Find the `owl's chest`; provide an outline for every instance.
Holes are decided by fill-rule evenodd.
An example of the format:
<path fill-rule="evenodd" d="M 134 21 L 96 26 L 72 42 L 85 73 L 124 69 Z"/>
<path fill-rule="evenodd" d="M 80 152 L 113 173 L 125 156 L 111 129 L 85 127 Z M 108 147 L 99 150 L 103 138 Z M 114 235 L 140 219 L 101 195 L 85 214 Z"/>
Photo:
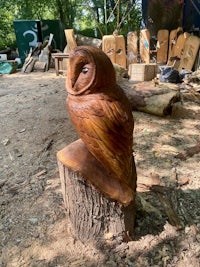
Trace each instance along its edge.
<path fill-rule="evenodd" d="M 94 94 L 94 95 L 77 96 L 69 95 L 67 99 L 67 108 L 71 116 L 77 116 L 81 118 L 83 115 L 83 117 L 96 116 L 103 116 L 104 114 L 104 108 L 106 105 L 107 101 L 109 101 L 107 97 L 103 95 Z"/>

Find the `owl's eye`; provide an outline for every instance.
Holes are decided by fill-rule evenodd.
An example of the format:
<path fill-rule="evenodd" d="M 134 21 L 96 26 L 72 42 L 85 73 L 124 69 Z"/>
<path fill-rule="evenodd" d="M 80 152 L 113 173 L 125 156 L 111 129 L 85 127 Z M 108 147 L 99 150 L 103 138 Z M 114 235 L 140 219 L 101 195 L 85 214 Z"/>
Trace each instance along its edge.
<path fill-rule="evenodd" d="M 82 69 L 82 73 L 86 74 L 87 73 L 89 69 L 87 67 L 83 67 Z"/>

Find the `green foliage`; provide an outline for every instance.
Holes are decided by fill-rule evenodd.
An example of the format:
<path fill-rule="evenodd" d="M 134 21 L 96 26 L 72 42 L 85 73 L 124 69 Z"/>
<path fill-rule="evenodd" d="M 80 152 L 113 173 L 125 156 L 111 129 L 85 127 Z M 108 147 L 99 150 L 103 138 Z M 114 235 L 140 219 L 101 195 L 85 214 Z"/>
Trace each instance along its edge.
<path fill-rule="evenodd" d="M 12 24 L 13 18 L 12 12 L 5 9 L 6 8 L 1 8 L 0 11 L 0 50 L 3 49 L 8 46 L 11 47 L 13 47 L 15 44 L 15 36 L 13 26 Z"/>
<path fill-rule="evenodd" d="M 141 17 L 141 10 L 137 3 L 139 0 L 134 1 L 132 0 L 120 0 L 119 2 L 112 0 L 53 0 L 49 1 L 41 0 L 0 0 L 0 48 L 7 46 L 12 46 L 15 42 L 15 35 L 13 25 L 13 20 L 28 19 L 26 20 L 47 19 L 60 19 L 64 26 L 64 28 L 74 28 L 76 32 L 89 36 L 93 36 L 101 38 L 103 34 L 112 34 L 114 30 L 118 29 L 120 33 L 126 35 L 130 31 L 139 29 Z M 105 22 L 109 17 L 109 21 Z"/>
<path fill-rule="evenodd" d="M 91 20 L 95 25 L 98 30 L 98 37 L 102 38 L 101 34 L 105 35 L 106 34 L 112 34 L 117 29 L 120 34 L 126 35 L 129 31 L 137 31 L 139 30 L 142 17 L 141 6 L 141 0 L 122 0 L 118 1 L 110 0 L 87 0 L 85 10 L 87 11 L 84 15 L 84 19 L 87 20 L 91 25 Z M 83 29 L 81 26 L 81 30 Z"/>
<path fill-rule="evenodd" d="M 91 37 L 97 37 L 97 34 L 94 28 L 86 28 L 82 30 L 77 30 L 76 33 L 80 33 L 79 34 Z M 99 35 L 98 37 L 100 37 Z"/>

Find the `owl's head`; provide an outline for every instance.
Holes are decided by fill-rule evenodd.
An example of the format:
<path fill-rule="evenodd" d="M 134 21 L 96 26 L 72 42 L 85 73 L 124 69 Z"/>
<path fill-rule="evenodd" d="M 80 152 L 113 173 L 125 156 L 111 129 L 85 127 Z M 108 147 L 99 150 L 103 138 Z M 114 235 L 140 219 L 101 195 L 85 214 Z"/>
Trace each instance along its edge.
<path fill-rule="evenodd" d="M 70 53 L 69 58 L 69 64 L 67 74 L 67 85 L 66 83 L 68 93 L 75 95 L 91 94 L 97 92 L 106 90 L 113 87 L 116 83 L 115 71 L 114 70 L 113 65 L 109 58 L 101 49 L 95 48 L 91 46 L 78 46 Z"/>

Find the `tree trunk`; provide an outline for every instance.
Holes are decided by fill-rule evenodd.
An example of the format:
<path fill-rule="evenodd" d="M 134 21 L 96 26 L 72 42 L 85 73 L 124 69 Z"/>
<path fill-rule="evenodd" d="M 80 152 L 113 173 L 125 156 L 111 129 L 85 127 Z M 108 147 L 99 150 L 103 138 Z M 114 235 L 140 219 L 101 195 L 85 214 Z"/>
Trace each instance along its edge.
<path fill-rule="evenodd" d="M 130 83 L 123 81 L 123 83 L 118 82 L 122 88 L 127 96 L 132 106 L 132 109 L 159 116 L 164 116 L 172 114 L 173 105 L 176 103 L 181 101 L 181 94 L 179 90 L 177 85 L 171 85 L 171 88 L 166 84 L 156 86 L 149 82 L 142 82 L 135 84 L 131 85 Z"/>
<path fill-rule="evenodd" d="M 171 115 L 172 111 L 173 104 L 179 101 L 180 101 L 180 93 L 176 92 L 169 92 L 164 94 L 158 95 L 154 95 L 145 99 L 145 106 L 143 107 L 138 107 L 138 110 L 147 113 L 159 116 L 162 116 Z"/>
<path fill-rule="evenodd" d="M 83 178 L 79 170 L 75 171 L 72 166 L 74 163 L 74 157 L 70 158 L 70 155 L 71 145 L 58 152 L 57 156 L 63 197 L 64 201 L 64 204 L 70 224 L 71 232 L 74 237 L 84 242 L 91 240 L 92 241 L 104 241 L 108 239 L 114 239 L 120 242 L 125 241 L 129 241 L 132 239 L 135 219 L 135 203 L 134 201 L 126 207 L 114 200 L 112 200 L 98 190 L 88 181 Z M 65 161 L 62 156 L 67 154 L 68 152 L 67 161 L 73 163 L 70 167 L 66 165 Z M 88 158 L 86 165 L 91 161 Z"/>

